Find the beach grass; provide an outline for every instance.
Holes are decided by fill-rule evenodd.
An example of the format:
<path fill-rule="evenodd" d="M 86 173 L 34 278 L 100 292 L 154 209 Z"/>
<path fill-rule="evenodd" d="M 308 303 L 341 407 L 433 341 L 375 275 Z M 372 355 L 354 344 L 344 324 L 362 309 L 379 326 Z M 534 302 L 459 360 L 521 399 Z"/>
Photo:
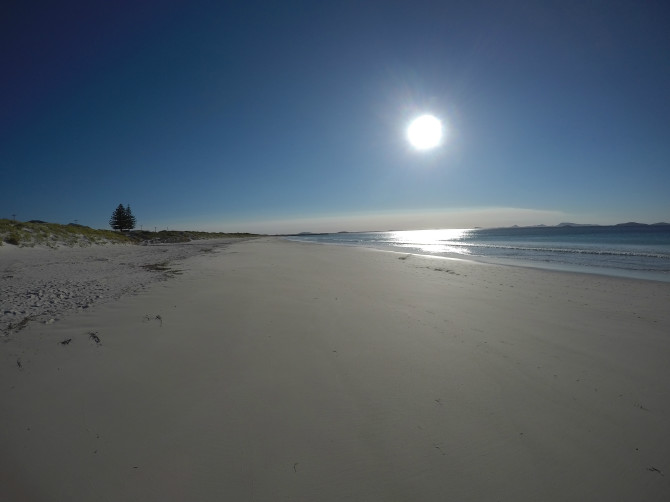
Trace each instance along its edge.
<path fill-rule="evenodd" d="M 73 224 L 64 225 L 55 223 L 41 222 L 23 222 L 6 219 L 0 219 L 0 239 L 8 244 L 24 247 L 33 247 L 37 245 L 51 247 L 60 245 L 71 246 L 86 246 L 94 244 L 115 243 L 132 243 L 131 238 L 121 233 L 108 230 L 100 230 L 81 225 Z"/>
<path fill-rule="evenodd" d="M 36 221 L 23 222 L 6 219 L 0 219 L 0 244 L 5 243 L 21 247 L 45 246 L 54 248 L 59 246 L 78 247 L 84 247 L 96 244 L 126 244 L 171 243 L 189 242 L 193 240 L 238 237 L 253 237 L 253 234 L 191 231 L 166 231 L 152 232 L 142 230 L 123 232 L 93 228 L 77 224 L 61 224 Z"/>
<path fill-rule="evenodd" d="M 156 232 L 145 230 L 134 230 L 127 233 L 130 240 L 137 243 L 172 243 L 189 242 L 195 240 L 225 238 L 233 238 L 237 237 L 242 238 L 254 237 L 257 234 L 243 233 L 209 232 L 199 231 L 164 230 Z"/>

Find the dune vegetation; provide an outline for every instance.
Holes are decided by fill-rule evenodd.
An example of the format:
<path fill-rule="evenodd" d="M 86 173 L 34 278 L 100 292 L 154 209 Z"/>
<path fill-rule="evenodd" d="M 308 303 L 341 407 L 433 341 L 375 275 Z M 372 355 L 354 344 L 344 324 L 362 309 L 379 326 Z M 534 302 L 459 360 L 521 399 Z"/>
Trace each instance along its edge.
<path fill-rule="evenodd" d="M 235 237 L 251 237 L 253 234 L 189 231 L 165 231 L 153 232 L 140 230 L 124 232 L 96 229 L 87 226 L 76 224 L 61 224 L 38 221 L 23 222 L 6 219 L 0 219 L 0 245 L 7 244 L 22 247 L 44 246 L 54 248 L 62 246 L 76 247 L 84 247 L 92 245 L 113 244 L 142 244 L 187 242 L 192 240 Z"/>

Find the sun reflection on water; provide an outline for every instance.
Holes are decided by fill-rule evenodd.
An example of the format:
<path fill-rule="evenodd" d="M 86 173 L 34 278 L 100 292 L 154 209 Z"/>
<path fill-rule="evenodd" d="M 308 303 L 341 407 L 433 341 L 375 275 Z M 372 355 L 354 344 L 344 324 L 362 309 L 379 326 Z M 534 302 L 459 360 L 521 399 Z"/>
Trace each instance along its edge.
<path fill-rule="evenodd" d="M 420 230 L 400 231 L 392 232 L 389 238 L 393 246 L 402 247 L 411 247 L 427 253 L 452 253 L 467 254 L 464 247 L 458 244 L 471 233 L 474 229 L 431 229 L 429 230 Z"/>

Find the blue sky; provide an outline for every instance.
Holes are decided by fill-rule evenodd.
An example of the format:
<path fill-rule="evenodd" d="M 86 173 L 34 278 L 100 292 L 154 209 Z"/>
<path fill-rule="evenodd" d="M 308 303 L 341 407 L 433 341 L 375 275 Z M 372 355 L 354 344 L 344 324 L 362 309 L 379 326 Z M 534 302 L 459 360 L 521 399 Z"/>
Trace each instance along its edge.
<path fill-rule="evenodd" d="M 2 77 L 0 81 L 0 170 L 3 177 L 0 217 L 79 223 L 103 229 L 118 203 L 129 204 L 143 228 L 199 229 L 227 231 L 283 232 L 553 224 L 563 221 L 604 224 L 632 220 L 650 223 L 670 220 L 670 8 L 663 2 L 617 1 L 572 2 L 502 1 L 280 1 L 146 1 L 138 2 L 12 2 L 0 19 Z M 406 141 L 405 130 L 411 117 L 428 111 L 441 118 L 448 133 L 439 149 L 416 152 Z"/>

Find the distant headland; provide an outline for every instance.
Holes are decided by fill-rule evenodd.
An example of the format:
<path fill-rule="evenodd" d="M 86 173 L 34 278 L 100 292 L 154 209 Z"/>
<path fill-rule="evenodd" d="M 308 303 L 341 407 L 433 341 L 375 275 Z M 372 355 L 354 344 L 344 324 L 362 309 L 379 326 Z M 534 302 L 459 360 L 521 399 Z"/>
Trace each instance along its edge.
<path fill-rule="evenodd" d="M 638 227 L 661 226 L 670 226 L 670 223 L 665 222 L 661 222 L 650 224 L 634 222 L 630 222 L 620 223 L 612 225 L 606 225 L 586 223 L 587 224 L 567 222 L 563 222 L 556 225 L 543 225 L 545 224 L 524 226 L 514 225 L 511 227 L 500 227 L 503 228 L 526 228 L 543 227 L 547 228 L 556 227 Z"/>

